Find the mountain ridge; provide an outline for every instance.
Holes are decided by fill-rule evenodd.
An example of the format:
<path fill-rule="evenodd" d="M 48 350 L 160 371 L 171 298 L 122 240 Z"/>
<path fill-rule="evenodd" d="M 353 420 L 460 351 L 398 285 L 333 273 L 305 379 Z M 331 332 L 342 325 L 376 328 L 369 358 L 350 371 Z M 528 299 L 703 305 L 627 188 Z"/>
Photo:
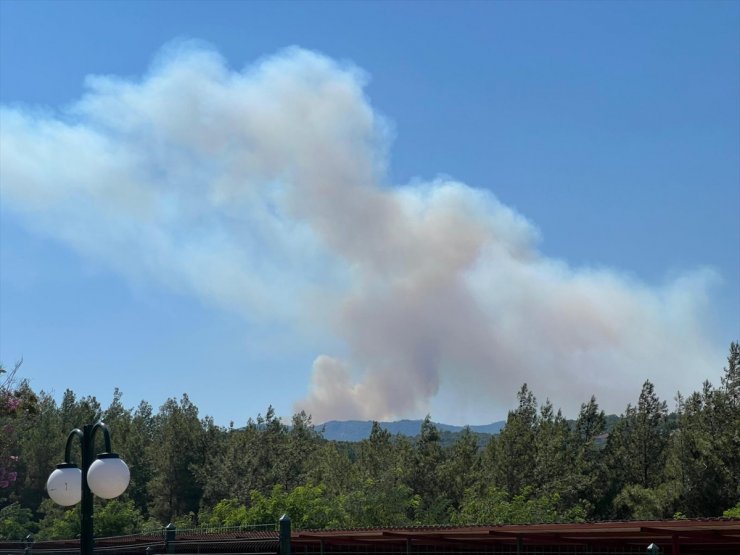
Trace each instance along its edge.
<path fill-rule="evenodd" d="M 358 442 L 368 438 L 372 429 L 372 420 L 331 420 L 315 426 L 316 430 L 323 433 L 324 439 L 336 441 Z M 387 430 L 394 435 L 398 434 L 413 437 L 419 434 L 423 420 L 412 420 L 405 419 L 391 422 L 379 422 L 381 428 Z M 499 433 L 505 424 L 503 420 L 488 424 L 468 426 L 472 432 L 495 435 Z M 440 432 L 461 432 L 466 426 L 462 426 L 433 422 Z"/>

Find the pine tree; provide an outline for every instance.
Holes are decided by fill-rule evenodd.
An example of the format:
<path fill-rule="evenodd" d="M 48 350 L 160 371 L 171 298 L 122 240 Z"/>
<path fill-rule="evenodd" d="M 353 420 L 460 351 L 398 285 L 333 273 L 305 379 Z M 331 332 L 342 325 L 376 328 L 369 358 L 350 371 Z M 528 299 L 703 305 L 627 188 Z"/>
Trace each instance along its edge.
<path fill-rule="evenodd" d="M 510 497 L 516 495 L 522 491 L 524 487 L 533 485 L 535 481 L 534 475 L 536 464 L 535 433 L 537 421 L 537 403 L 533 394 L 524 383 L 517 396 L 519 403 L 517 409 L 509 412 L 506 424 L 496 440 L 491 442 L 487 450 L 487 460 L 491 466 L 492 481 L 498 487 L 503 489 Z"/>
<path fill-rule="evenodd" d="M 439 431 L 431 421 L 431 417 L 427 415 L 423 423 L 415 446 L 407 483 L 414 493 L 419 496 L 420 502 L 416 515 L 417 523 L 432 524 L 445 521 L 449 510 L 451 502 L 444 488 L 444 482 L 442 474 L 445 455 L 441 445 Z"/>
<path fill-rule="evenodd" d="M 604 413 L 599 407 L 593 395 L 587 403 L 582 404 L 571 436 L 570 447 L 574 457 L 572 472 L 570 473 L 571 481 L 564 500 L 568 506 L 580 505 L 585 508 L 587 517 L 596 517 L 596 508 L 604 493 L 604 483 L 598 478 L 602 473 L 602 450 L 597 442 L 606 429 L 606 418 Z"/>
<path fill-rule="evenodd" d="M 184 393 L 179 403 L 174 399 L 168 399 L 161 408 L 155 420 L 155 428 L 152 458 L 154 469 L 154 476 L 149 486 L 150 503 L 149 513 L 161 522 L 170 522 L 177 516 L 184 516 L 198 513 L 202 491 L 194 472 L 195 468 L 203 463 L 202 438 L 202 430 L 197 408 Z"/>

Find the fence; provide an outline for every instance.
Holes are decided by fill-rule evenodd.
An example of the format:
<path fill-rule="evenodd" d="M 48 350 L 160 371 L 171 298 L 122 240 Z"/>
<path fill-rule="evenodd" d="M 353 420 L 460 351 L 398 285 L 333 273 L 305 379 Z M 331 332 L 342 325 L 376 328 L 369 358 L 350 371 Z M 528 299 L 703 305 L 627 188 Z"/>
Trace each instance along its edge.
<path fill-rule="evenodd" d="M 285 515 L 278 523 L 224 528 L 205 527 L 176 530 L 174 526 L 137 535 L 96 538 L 94 550 L 95 555 L 463 555 L 714 555 L 740 553 L 740 519 L 710 519 L 526 525 L 396 527 L 341 530 L 291 530 L 291 520 Z M 80 555 L 80 540 L 62 540 L 34 542 L 29 538 L 24 542 L 0 542 L 0 555 Z"/>

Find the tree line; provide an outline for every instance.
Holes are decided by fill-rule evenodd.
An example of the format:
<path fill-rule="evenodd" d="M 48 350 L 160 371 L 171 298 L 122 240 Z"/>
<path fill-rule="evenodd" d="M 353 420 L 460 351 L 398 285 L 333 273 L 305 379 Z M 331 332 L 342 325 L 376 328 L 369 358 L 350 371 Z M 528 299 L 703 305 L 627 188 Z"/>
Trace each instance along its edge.
<path fill-rule="evenodd" d="M 210 417 L 202 417 L 187 395 L 166 401 L 156 412 L 147 401 L 126 409 L 119 390 L 105 409 L 93 396 L 80 397 L 68 389 L 59 404 L 50 394 L 34 391 L 12 371 L 0 373 L 0 498 L 0 539 L 20 539 L 33 532 L 36 538 L 72 538 L 79 534 L 79 508 L 63 509 L 52 502 L 45 493 L 46 477 L 62 459 L 68 431 L 102 418 L 112 430 L 114 448 L 131 467 L 131 483 L 122 497 L 109 501 L 96 500 L 95 533 L 100 536 L 134 533 L 172 523 L 181 528 L 272 523 L 287 512 L 297 528 L 352 527 L 424 524 L 482 524 L 579 521 L 590 520 L 740 516 L 740 344 L 732 342 L 720 385 L 705 382 L 701 390 L 686 397 L 678 395 L 673 413 L 646 380 L 635 403 L 628 405 L 607 434 L 607 418 L 594 397 L 583 403 L 575 421 L 569 421 L 547 401 L 540 403 L 525 383 L 502 431 L 481 445 L 480 437 L 466 428 L 449 444 L 427 416 L 417 437 L 394 436 L 374 422 L 370 438 L 356 443 L 326 441 L 306 413 L 295 414 L 287 425 L 270 408 L 241 427 L 216 425 Z"/>

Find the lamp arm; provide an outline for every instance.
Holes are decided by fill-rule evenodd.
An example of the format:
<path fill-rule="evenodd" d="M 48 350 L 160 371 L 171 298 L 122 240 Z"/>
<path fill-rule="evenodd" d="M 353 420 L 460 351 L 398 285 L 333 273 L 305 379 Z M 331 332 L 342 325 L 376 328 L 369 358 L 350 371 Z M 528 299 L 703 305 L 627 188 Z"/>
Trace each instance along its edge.
<path fill-rule="evenodd" d="M 102 421 L 98 421 L 98 422 L 94 424 L 92 431 L 92 436 L 94 439 L 95 432 L 100 428 L 103 432 L 104 436 L 105 452 L 112 453 L 111 444 L 110 432 L 106 424 Z"/>
<path fill-rule="evenodd" d="M 78 428 L 75 428 L 69 433 L 66 444 L 65 449 L 65 454 L 64 463 L 71 463 L 71 459 L 70 455 L 72 442 L 74 437 L 78 437 L 80 441 L 81 445 L 84 445 L 84 435 L 83 431 Z"/>

